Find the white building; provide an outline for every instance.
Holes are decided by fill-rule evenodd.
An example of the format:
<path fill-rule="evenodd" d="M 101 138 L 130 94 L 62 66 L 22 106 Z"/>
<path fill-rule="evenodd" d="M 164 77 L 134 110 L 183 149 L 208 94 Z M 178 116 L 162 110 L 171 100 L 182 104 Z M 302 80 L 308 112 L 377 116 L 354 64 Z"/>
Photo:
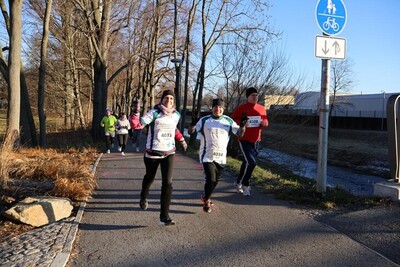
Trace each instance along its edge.
<path fill-rule="evenodd" d="M 338 95 L 336 96 L 335 105 L 332 116 L 343 117 L 358 117 L 381 118 L 386 118 L 386 108 L 389 97 L 393 95 L 399 95 L 400 93 L 381 93 L 379 94 L 354 94 Z M 320 92 L 306 92 L 300 93 L 295 97 L 294 109 L 301 111 L 300 113 L 306 115 L 317 114 L 320 100 Z M 330 98 L 330 103 L 332 100 L 332 95 Z"/>

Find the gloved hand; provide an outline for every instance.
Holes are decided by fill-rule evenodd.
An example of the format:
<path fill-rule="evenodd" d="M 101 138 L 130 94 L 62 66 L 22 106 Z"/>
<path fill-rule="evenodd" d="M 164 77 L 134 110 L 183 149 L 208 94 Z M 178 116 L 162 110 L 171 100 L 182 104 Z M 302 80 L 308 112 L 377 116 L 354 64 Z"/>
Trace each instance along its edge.
<path fill-rule="evenodd" d="M 199 118 L 193 117 L 192 118 L 191 126 L 195 126 L 199 120 Z"/>
<path fill-rule="evenodd" d="M 245 112 L 243 112 L 241 117 L 240 126 L 240 127 L 244 127 L 246 124 L 248 120 L 247 113 Z"/>
<path fill-rule="evenodd" d="M 187 141 L 183 140 L 182 139 L 181 144 L 183 148 L 185 152 L 187 148 L 188 147 L 186 142 Z"/>

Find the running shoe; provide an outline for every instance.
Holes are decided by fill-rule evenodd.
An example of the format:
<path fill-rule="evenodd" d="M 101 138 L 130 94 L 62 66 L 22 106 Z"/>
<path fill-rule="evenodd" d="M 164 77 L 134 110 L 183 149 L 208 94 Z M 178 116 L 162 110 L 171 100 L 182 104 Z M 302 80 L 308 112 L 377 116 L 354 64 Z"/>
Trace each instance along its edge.
<path fill-rule="evenodd" d="M 125 156 L 125 153 L 123 152 L 120 153 L 122 154 L 120 155 Z"/>
<path fill-rule="evenodd" d="M 147 199 L 142 198 L 141 200 L 140 198 L 140 208 L 143 210 L 147 210 L 148 206 L 148 202 Z"/>
<path fill-rule="evenodd" d="M 207 199 L 206 201 L 205 197 L 203 193 L 200 198 L 203 203 L 203 204 L 207 202 Z M 213 204 L 214 203 L 210 200 L 209 200 L 211 204 L 212 206 Z"/>
<path fill-rule="evenodd" d="M 251 190 L 250 186 L 243 186 L 243 195 L 248 196 L 252 195 L 250 193 L 250 188 Z"/>
<path fill-rule="evenodd" d="M 122 151 L 122 147 L 120 145 L 118 148 L 119 153 L 120 152 Z"/>
<path fill-rule="evenodd" d="M 107 151 L 108 155 L 110 152 L 109 148 Z"/>
<path fill-rule="evenodd" d="M 238 184 L 237 182 L 234 182 L 234 185 L 238 193 L 243 193 L 243 188 L 242 184 Z"/>
<path fill-rule="evenodd" d="M 209 200 L 205 202 L 204 201 L 203 207 L 203 211 L 207 212 L 208 213 L 212 212 L 211 211 L 212 202 Z"/>
<path fill-rule="evenodd" d="M 171 220 L 173 219 L 167 218 L 162 218 L 164 219 L 160 219 L 160 226 L 170 226 L 175 225 L 175 221 Z"/>

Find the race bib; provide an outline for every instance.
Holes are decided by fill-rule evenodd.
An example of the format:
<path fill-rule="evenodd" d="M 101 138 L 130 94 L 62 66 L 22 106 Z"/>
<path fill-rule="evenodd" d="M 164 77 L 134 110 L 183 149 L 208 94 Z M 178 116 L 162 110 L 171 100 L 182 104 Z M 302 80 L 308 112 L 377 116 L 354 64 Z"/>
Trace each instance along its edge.
<path fill-rule="evenodd" d="M 174 136 L 170 129 L 165 128 L 161 128 L 158 133 L 158 138 L 161 142 L 161 140 L 166 141 L 172 140 L 170 139 L 175 137 Z"/>
<path fill-rule="evenodd" d="M 212 149 L 211 152 L 213 162 L 214 161 L 219 162 L 224 161 L 225 157 L 225 150 Z"/>
<path fill-rule="evenodd" d="M 248 120 L 247 127 L 250 128 L 259 127 L 261 122 L 261 116 L 248 116 Z"/>

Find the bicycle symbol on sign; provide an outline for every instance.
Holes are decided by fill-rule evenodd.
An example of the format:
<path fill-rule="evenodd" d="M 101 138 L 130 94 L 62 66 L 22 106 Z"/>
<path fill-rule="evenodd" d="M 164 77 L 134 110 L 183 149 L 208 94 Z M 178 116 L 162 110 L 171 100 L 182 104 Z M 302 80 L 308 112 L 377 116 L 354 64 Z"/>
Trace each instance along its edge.
<path fill-rule="evenodd" d="M 335 20 L 335 18 L 328 17 L 326 21 L 322 24 L 324 30 L 329 30 L 331 27 L 336 33 L 339 29 L 339 25 Z"/>

